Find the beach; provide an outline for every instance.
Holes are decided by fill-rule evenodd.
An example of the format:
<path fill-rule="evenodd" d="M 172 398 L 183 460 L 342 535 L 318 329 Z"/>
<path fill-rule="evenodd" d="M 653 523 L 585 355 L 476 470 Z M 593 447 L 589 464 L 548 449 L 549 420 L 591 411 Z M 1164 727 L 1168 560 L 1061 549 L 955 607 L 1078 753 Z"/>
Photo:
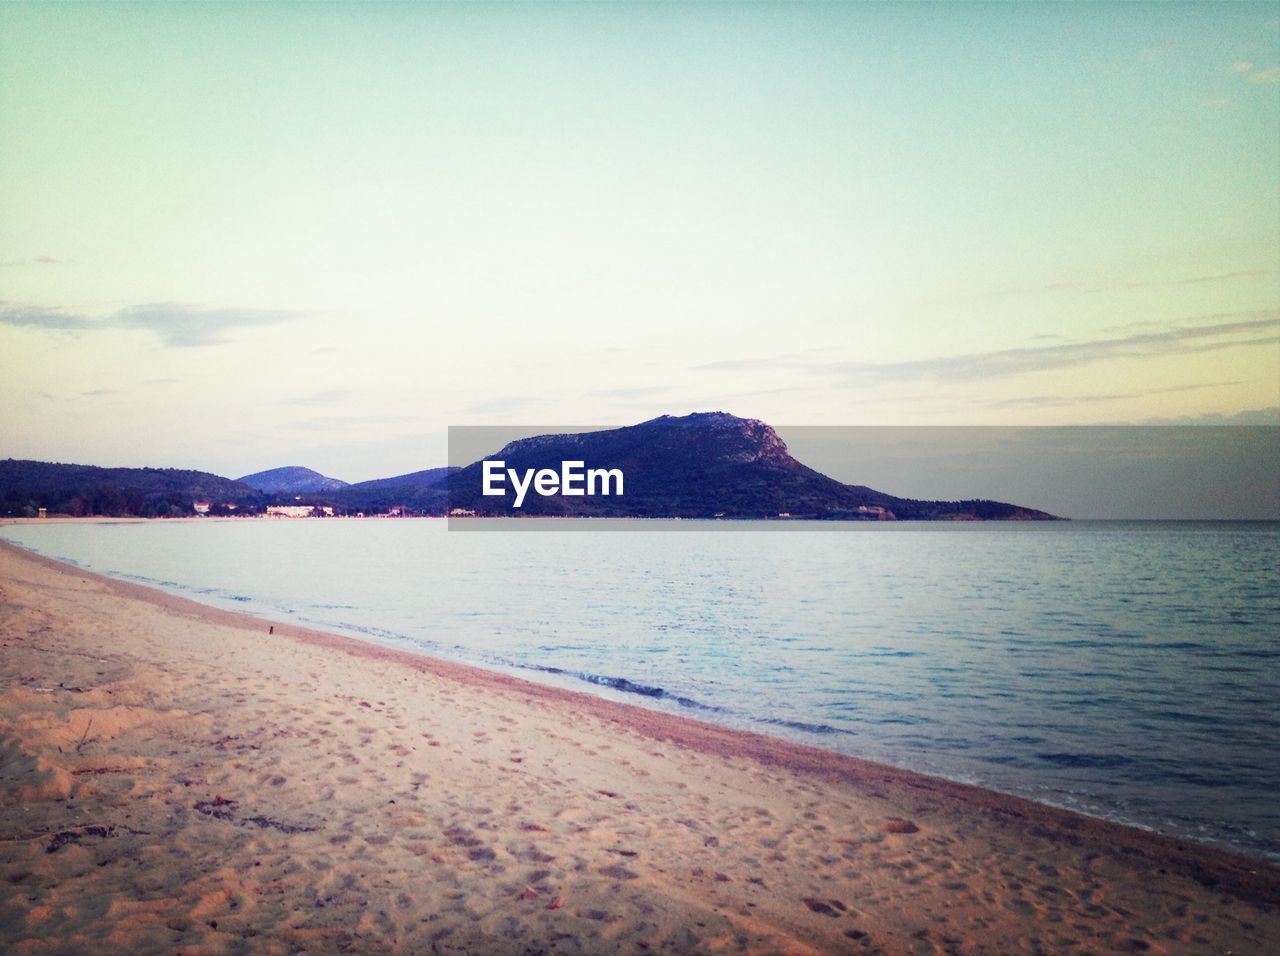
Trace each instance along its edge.
<path fill-rule="evenodd" d="M 1054 953 L 1082 952 L 1267 953 L 1280 946 L 1280 870 L 1264 862 L 850 757 L 202 605 L 0 545 L 0 948 L 14 952 L 438 952 L 477 953 L 717 952 Z"/>

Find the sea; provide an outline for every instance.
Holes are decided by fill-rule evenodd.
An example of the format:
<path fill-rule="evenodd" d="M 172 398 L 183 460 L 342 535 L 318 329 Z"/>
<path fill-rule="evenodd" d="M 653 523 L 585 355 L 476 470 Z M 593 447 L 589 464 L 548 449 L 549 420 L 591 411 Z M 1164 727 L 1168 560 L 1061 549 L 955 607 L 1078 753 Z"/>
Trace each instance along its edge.
<path fill-rule="evenodd" d="M 1039 523 L 572 522 L 523 518 L 517 530 L 467 533 L 438 520 L 244 520 L 42 523 L 0 527 L 1 537 L 38 553 L 215 606 L 343 633 L 357 638 L 920 771 L 1271 860 L 1280 855 L 1280 523 L 1079 521 Z"/>

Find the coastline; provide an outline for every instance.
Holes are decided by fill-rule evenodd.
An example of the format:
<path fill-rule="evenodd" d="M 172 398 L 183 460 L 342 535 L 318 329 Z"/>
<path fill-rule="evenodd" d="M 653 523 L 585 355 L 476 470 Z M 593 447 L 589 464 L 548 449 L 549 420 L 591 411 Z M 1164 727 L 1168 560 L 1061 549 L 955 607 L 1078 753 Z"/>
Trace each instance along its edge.
<path fill-rule="evenodd" d="M 0 619 L 5 650 L 0 677 L 0 799 L 10 820 L 0 835 L 0 938 L 18 952 L 39 952 L 58 939 L 117 949 L 414 950 L 513 952 L 741 949 L 769 952 L 1267 951 L 1280 936 L 1280 867 L 1009 796 L 788 742 L 205 605 L 41 557 L 0 541 Z"/>

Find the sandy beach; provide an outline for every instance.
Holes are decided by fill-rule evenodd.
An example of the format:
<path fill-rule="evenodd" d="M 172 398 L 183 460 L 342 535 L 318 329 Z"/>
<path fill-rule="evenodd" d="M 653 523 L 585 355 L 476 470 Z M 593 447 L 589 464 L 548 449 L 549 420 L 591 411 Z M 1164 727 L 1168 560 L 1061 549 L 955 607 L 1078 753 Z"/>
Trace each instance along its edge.
<path fill-rule="evenodd" d="M 1280 868 L 946 781 L 418 656 L 219 610 L 36 557 L 0 542 L 0 950 L 21 954 L 89 952 L 818 953 L 1272 953 L 1280 951 Z"/>

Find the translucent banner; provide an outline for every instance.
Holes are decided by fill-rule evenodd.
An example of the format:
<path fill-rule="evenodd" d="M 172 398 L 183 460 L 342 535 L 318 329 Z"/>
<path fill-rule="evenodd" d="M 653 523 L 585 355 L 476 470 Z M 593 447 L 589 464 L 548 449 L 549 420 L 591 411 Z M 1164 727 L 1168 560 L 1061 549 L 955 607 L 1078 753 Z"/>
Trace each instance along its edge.
<path fill-rule="evenodd" d="M 851 528 L 871 522 L 1114 520 L 1280 520 L 1280 426 L 961 427 L 779 426 L 714 413 L 657 419 L 634 426 L 517 426 L 451 427 L 444 509 L 454 530 L 510 530 L 570 529 L 653 530 L 699 530 L 720 523 L 767 522 L 771 528 Z M 531 518 L 576 520 L 526 522 Z"/>

